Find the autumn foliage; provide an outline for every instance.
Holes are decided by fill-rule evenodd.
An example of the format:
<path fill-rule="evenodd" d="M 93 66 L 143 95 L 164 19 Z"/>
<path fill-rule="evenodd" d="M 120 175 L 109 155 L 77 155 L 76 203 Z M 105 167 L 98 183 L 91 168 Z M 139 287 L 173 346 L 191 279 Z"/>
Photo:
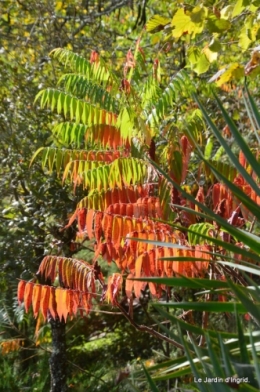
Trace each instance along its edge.
<path fill-rule="evenodd" d="M 94 256 L 92 265 L 80 260 L 51 255 L 45 257 L 41 263 L 35 280 L 31 282 L 20 281 L 18 288 L 18 301 L 23 303 L 27 312 L 32 304 L 35 318 L 41 312 L 45 320 L 49 317 L 64 319 L 89 312 L 97 291 L 101 292 L 101 298 L 117 306 L 119 295 L 140 297 L 147 286 L 151 295 L 159 298 L 167 287 L 152 282 L 148 283 L 132 279 L 146 277 L 168 277 L 182 275 L 189 277 L 206 277 L 209 264 L 212 258 L 212 247 L 210 242 L 191 243 L 185 229 L 205 224 L 196 214 L 200 210 L 175 188 L 186 181 L 193 144 L 186 135 L 179 135 L 177 139 L 167 144 L 164 163 L 166 167 L 169 177 L 176 183 L 176 187 L 160 174 L 152 162 L 160 160 L 156 153 L 156 145 L 149 123 L 143 124 L 143 129 L 147 138 L 142 140 L 139 132 L 131 137 L 130 126 L 126 126 L 123 120 L 128 115 L 126 124 L 131 120 L 124 106 L 120 112 L 107 110 L 101 107 L 95 107 L 87 101 L 83 101 L 60 92 L 47 90 L 40 93 L 39 97 L 43 106 L 55 108 L 67 118 L 70 114 L 72 122 L 61 123 L 54 131 L 56 136 L 65 130 L 69 134 L 79 137 L 93 147 L 82 149 L 59 149 L 47 148 L 39 152 L 43 153 L 43 165 L 51 171 L 55 168 L 58 173 L 63 172 L 63 181 L 68 181 L 76 187 L 80 185 L 86 190 L 87 195 L 79 202 L 76 210 L 62 230 L 66 230 L 76 222 L 77 226 L 76 241 L 83 244 L 85 240 L 94 240 Z M 211 201 L 213 210 L 233 225 L 240 226 L 244 224 L 246 211 L 240 208 L 240 203 L 223 184 L 216 182 L 212 187 Z M 109 76 L 109 72 L 96 54 L 92 54 L 89 66 L 81 66 L 81 59 L 72 57 L 74 68 L 100 80 L 106 88 L 103 92 L 104 96 L 114 89 L 113 78 Z M 145 61 L 141 54 L 138 43 L 135 57 L 129 50 L 124 69 L 124 80 L 117 83 L 117 88 L 125 98 L 125 105 L 131 98 L 135 99 L 135 93 L 130 88 L 131 76 L 136 66 L 138 55 Z M 109 263 L 115 262 L 120 272 L 109 277 L 105 284 L 98 262 L 100 256 Z M 259 200 L 241 175 L 237 175 L 234 182 L 249 196 L 259 204 Z M 143 144 L 143 153 L 141 157 L 132 156 L 133 138 Z M 195 200 L 204 204 L 206 196 L 201 185 L 194 196 Z M 76 90 L 74 79 L 67 74 L 66 90 Z M 62 58 L 71 55 L 59 49 L 53 55 Z M 210 237 L 215 235 L 214 226 L 207 233 Z M 246 167 L 246 163 L 241 152 L 239 161 Z M 225 235 L 216 227 L 217 235 Z M 138 123 L 139 119 L 134 117 L 133 124 Z M 194 213 L 183 209 L 188 206 Z M 44 284 L 37 283 L 38 277 Z M 169 221 L 169 216 L 173 216 L 174 220 Z M 121 284 L 126 275 L 125 285 Z"/>

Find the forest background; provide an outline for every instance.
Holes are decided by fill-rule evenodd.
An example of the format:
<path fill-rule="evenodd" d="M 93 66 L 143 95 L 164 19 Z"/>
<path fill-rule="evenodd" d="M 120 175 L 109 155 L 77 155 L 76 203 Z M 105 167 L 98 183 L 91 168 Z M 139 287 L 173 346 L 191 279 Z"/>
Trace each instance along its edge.
<path fill-rule="evenodd" d="M 230 156 L 216 136 L 210 136 L 210 126 L 206 127 L 207 115 L 216 122 L 221 134 L 238 159 L 239 151 L 223 108 L 228 111 L 254 156 L 259 161 L 259 126 L 254 127 L 243 100 L 245 77 L 257 104 L 259 99 L 257 86 L 259 67 L 258 41 L 260 24 L 258 16 L 259 1 L 184 2 L 154 1 L 3 1 L 0 23 L 1 45 L 0 50 L 1 78 L 0 121 L 1 143 L 1 226 L 0 230 L 1 344 L 0 391 L 44 391 L 55 390 L 49 369 L 49 360 L 52 349 L 53 327 L 40 316 L 35 320 L 33 312 L 26 313 L 23 304 L 18 305 L 17 294 L 18 279 L 25 281 L 33 280 L 43 258 L 47 255 L 70 257 L 91 262 L 95 253 L 92 240 L 78 236 L 75 222 L 63 230 L 86 191 L 81 184 L 73 190 L 68 177 L 65 182 L 54 169 L 58 163 L 49 156 L 42 165 L 40 154 L 30 163 L 35 152 L 42 147 L 55 146 L 61 149 L 69 146 L 68 140 L 60 140 L 52 130 L 55 121 L 59 121 L 59 109 L 35 102 L 36 94 L 56 85 L 68 65 L 49 54 L 56 48 L 65 48 L 94 63 L 99 58 L 111 71 L 118 87 L 114 94 L 115 100 L 122 94 L 125 103 L 133 112 L 133 136 L 132 156 L 139 159 L 146 155 L 152 161 L 166 181 L 168 176 L 175 183 L 159 186 L 160 207 L 163 212 L 152 217 L 164 219 L 187 228 L 192 224 L 188 240 L 190 246 L 211 246 L 212 232 L 218 228 L 202 216 L 201 206 L 194 208 L 196 218 L 179 214 L 177 205 L 182 203 L 180 186 L 196 201 L 205 204 L 234 227 L 239 227 L 255 236 L 259 236 L 259 194 L 258 177 L 247 164 L 243 164 L 255 183 L 255 195 L 243 184 L 239 187 L 257 206 L 245 200 L 247 211 L 225 206 L 229 213 L 221 212 L 221 199 L 211 199 L 212 186 L 220 180 L 214 169 L 207 167 L 193 151 L 199 146 L 206 160 L 210 158 L 219 172 L 232 183 L 241 168 L 228 163 Z M 166 314 L 151 306 L 152 300 L 148 287 L 141 290 L 134 288 L 136 298 L 131 302 L 133 318 L 123 294 L 119 306 L 113 296 L 104 295 L 114 306 L 98 299 L 87 316 L 67 320 L 66 331 L 66 388 L 77 391 L 139 390 L 143 391 L 157 388 L 141 365 L 151 370 L 159 390 L 194 390 L 201 387 L 193 384 L 194 369 L 179 359 L 188 356 L 183 341 L 172 344 L 179 330 Z M 158 282 L 160 300 L 175 300 L 175 305 L 165 307 L 173 321 L 176 317 L 185 322 L 232 334 L 241 327 L 249 340 L 253 337 L 247 331 L 260 329 L 254 309 L 237 305 L 241 317 L 228 305 L 213 313 L 208 322 L 204 307 L 197 313 L 194 305 L 194 319 L 189 318 L 190 307 L 182 302 L 195 302 L 199 286 L 167 281 L 172 289 L 165 287 L 166 281 Z M 259 262 L 259 252 L 252 242 L 248 245 L 239 240 L 239 233 L 222 231 L 218 232 L 214 246 L 226 246 L 216 242 L 221 237 L 228 244 L 233 260 L 241 260 L 238 249 L 243 249 L 246 263 Z M 235 282 L 247 286 L 242 272 L 229 265 L 214 274 L 224 284 L 226 273 Z M 104 279 L 121 272 L 116 263 L 108 264 L 104 253 L 98 260 Z M 157 322 L 166 326 L 162 333 L 169 341 L 164 342 L 156 335 L 138 330 L 137 326 L 147 325 L 158 333 Z M 189 330 L 182 324 L 183 335 L 192 342 L 192 333 L 203 336 L 200 330 Z M 232 297 L 230 288 L 224 295 L 213 293 L 218 302 L 223 303 Z M 189 158 L 183 160 L 184 141 L 190 145 Z M 239 218 L 234 224 L 229 220 L 236 209 Z M 260 272 L 250 269 L 255 283 Z M 246 360 L 256 363 L 254 350 Z M 218 106 L 211 92 L 217 92 L 220 99 Z M 175 79 L 183 69 L 185 73 L 175 85 Z M 210 302 L 214 297 L 204 293 L 204 300 Z M 102 97 L 95 96 L 96 104 L 102 105 Z M 196 277 L 208 277 L 202 269 Z M 255 368 L 256 378 L 259 382 L 259 368 Z M 253 105 L 249 113 L 258 114 Z M 128 132 L 122 122 L 121 132 Z M 172 269 L 169 275 L 173 276 L 177 272 Z M 209 260 L 216 262 L 216 255 Z M 250 388 L 258 388 L 254 382 Z M 240 152 L 240 165 L 243 158 Z"/>

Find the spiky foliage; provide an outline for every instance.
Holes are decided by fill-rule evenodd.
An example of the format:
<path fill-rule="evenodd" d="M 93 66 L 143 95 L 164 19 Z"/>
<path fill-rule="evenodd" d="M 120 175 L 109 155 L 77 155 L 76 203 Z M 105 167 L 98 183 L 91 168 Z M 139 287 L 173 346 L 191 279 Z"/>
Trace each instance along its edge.
<path fill-rule="evenodd" d="M 188 290 L 199 289 L 198 300 L 191 302 L 168 302 L 155 305 L 159 312 L 178 328 L 166 329 L 161 323 L 159 327 L 184 348 L 185 357 L 180 357 L 150 368 L 150 374 L 146 375 L 151 388 L 156 388 L 155 383 L 162 380 L 176 380 L 180 377 L 192 375 L 190 379 L 193 391 L 230 391 L 238 388 L 244 391 L 258 391 L 260 386 L 259 350 L 260 302 L 259 280 L 260 272 L 259 229 L 260 225 L 259 142 L 255 143 L 254 149 L 249 148 L 219 99 L 215 96 L 219 108 L 223 115 L 235 142 L 242 148 L 238 156 L 235 155 L 209 116 L 206 109 L 201 103 L 197 95 L 192 95 L 198 104 L 211 131 L 219 141 L 235 167 L 236 175 L 233 181 L 219 169 L 217 162 L 213 163 L 197 144 L 197 152 L 203 162 L 219 181 L 213 186 L 212 195 L 215 211 L 210 210 L 204 203 L 204 199 L 201 194 L 192 200 L 200 217 L 211 223 L 191 225 L 187 229 L 188 237 L 196 242 L 203 241 L 213 245 L 211 257 L 213 275 L 222 274 L 222 280 L 213 279 L 179 278 L 162 278 L 145 279 L 150 283 L 164 284 L 171 287 L 184 287 Z M 220 313 L 225 313 L 229 320 L 234 316 L 235 331 L 227 331 L 220 328 L 213 329 L 210 320 Z M 259 112 L 253 99 L 245 86 L 244 96 L 248 111 L 255 129 L 255 123 L 259 125 Z M 158 168 L 164 177 L 186 197 L 185 191 L 164 172 Z M 193 317 L 197 311 L 202 312 L 202 325 L 195 325 Z M 177 317 L 172 313 L 178 309 L 184 310 L 181 316 Z M 244 324 L 245 320 L 250 321 L 246 332 Z M 186 330 L 187 340 L 181 333 Z M 174 262 L 176 258 L 166 258 Z M 187 212 L 192 213 L 192 209 L 186 209 Z"/>

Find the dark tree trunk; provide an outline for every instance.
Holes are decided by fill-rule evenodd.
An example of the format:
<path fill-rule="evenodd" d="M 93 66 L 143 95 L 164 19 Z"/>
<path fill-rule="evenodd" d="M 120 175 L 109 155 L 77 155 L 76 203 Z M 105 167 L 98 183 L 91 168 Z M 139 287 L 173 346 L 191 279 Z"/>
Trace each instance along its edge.
<path fill-rule="evenodd" d="M 51 387 L 50 392 L 67 392 L 66 377 L 66 345 L 65 326 L 65 322 L 58 320 L 51 319 L 50 321 L 52 333 L 52 353 L 49 361 L 50 367 L 51 383 Z"/>

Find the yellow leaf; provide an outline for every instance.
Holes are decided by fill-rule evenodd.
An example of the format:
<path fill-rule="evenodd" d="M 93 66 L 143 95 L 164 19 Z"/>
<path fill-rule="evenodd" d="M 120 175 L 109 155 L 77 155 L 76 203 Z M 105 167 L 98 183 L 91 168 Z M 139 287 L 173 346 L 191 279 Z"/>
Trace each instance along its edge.
<path fill-rule="evenodd" d="M 171 24 L 175 27 L 172 32 L 173 37 L 178 38 L 186 34 L 190 34 L 194 38 L 195 36 L 203 31 L 204 23 L 207 13 L 207 8 L 198 6 L 193 9 L 192 12 L 185 11 L 183 8 L 179 9 L 175 14 L 172 20 Z"/>
<path fill-rule="evenodd" d="M 195 68 L 194 69 L 195 72 L 199 75 L 206 72 L 209 68 L 210 64 L 205 54 L 203 53 L 200 57 L 198 62 L 197 63 Z"/>
<path fill-rule="evenodd" d="M 154 34 L 153 36 L 152 34 L 151 40 L 151 44 L 154 45 L 156 45 L 159 41 L 160 43 L 160 38 L 159 34 Z"/>
<path fill-rule="evenodd" d="M 170 23 L 170 19 L 163 17 L 159 15 L 155 15 L 147 22 L 146 27 L 146 31 L 148 32 L 152 32 L 154 33 L 163 29 L 166 25 Z"/>
<path fill-rule="evenodd" d="M 58 1 L 57 3 L 56 1 L 55 11 L 60 11 L 63 7 L 63 2 L 62 1 Z"/>
<path fill-rule="evenodd" d="M 218 54 L 218 52 L 215 52 L 210 50 L 208 44 L 203 50 L 203 52 L 205 55 L 207 59 L 210 63 L 216 60 L 217 60 Z"/>
<path fill-rule="evenodd" d="M 222 69 L 215 74 L 209 81 L 211 84 L 211 82 L 215 82 L 218 87 L 222 86 L 225 82 L 226 83 L 239 79 L 244 76 L 245 72 L 243 66 L 237 63 L 234 63 L 229 66 Z"/>
<path fill-rule="evenodd" d="M 232 17 L 233 18 L 241 14 L 244 10 L 248 4 L 249 2 L 249 0 L 238 0 L 235 5 L 233 10 Z"/>
<path fill-rule="evenodd" d="M 197 46 L 190 46 L 187 52 L 187 57 L 190 64 L 193 65 L 197 64 L 198 61 L 200 56 L 201 55 L 200 50 Z"/>
<path fill-rule="evenodd" d="M 252 41 L 249 38 L 247 34 L 247 29 L 244 27 L 242 30 L 240 35 L 239 36 L 239 45 L 243 51 L 247 50 L 250 45 Z"/>
<path fill-rule="evenodd" d="M 221 10 L 220 15 L 222 20 L 223 19 L 227 20 L 231 18 L 232 17 L 232 13 L 233 7 L 232 5 L 229 5 L 225 7 Z"/>

